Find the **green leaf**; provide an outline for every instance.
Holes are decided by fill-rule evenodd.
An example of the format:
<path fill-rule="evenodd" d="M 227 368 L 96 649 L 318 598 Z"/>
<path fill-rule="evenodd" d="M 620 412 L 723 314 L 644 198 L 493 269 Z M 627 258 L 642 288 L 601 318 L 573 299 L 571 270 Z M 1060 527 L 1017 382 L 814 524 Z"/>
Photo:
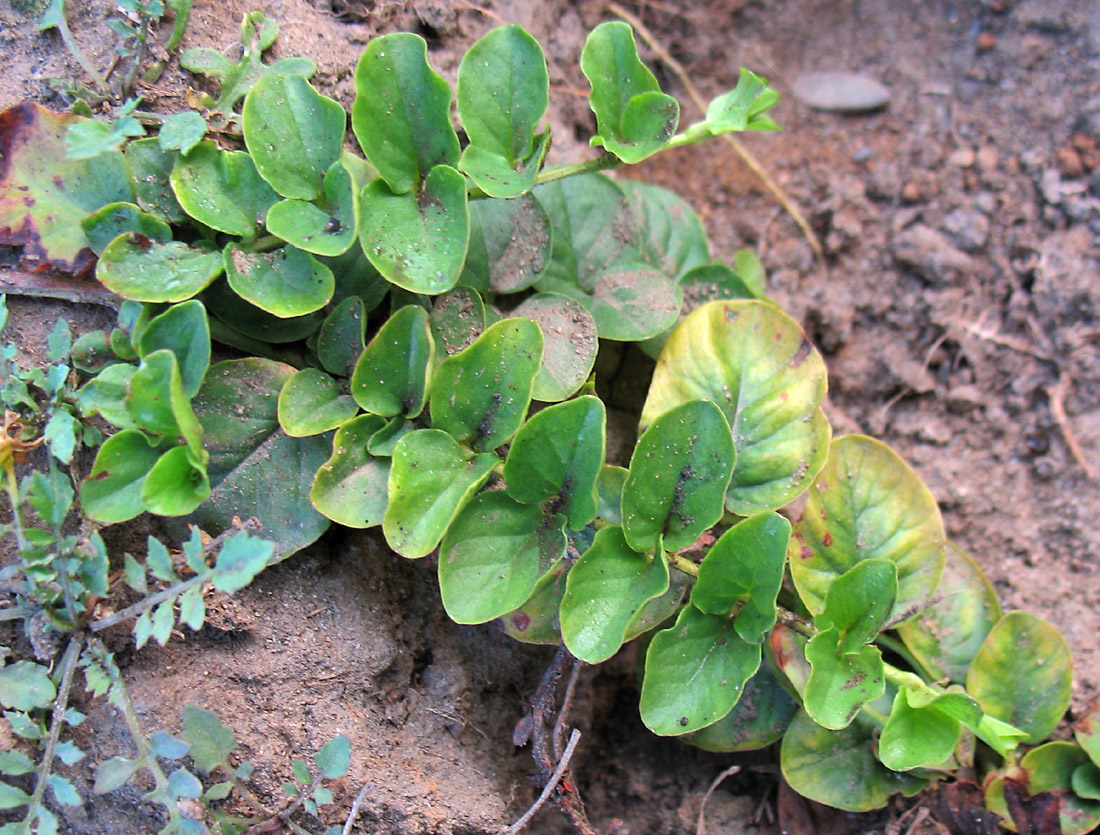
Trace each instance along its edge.
<path fill-rule="evenodd" d="M 550 262 L 551 254 L 552 227 L 549 215 L 533 194 L 526 194 L 514 200 L 475 200 L 470 202 L 470 244 L 461 280 L 465 284 L 497 293 L 513 293 L 528 288 L 539 278 Z"/>
<path fill-rule="evenodd" d="M 697 582 L 691 593 L 691 603 L 706 614 L 729 615 L 737 607 L 734 626 L 741 638 L 750 643 L 760 643 L 776 624 L 776 599 L 782 582 L 791 523 L 774 512 L 743 520 L 723 534 L 711 548 L 700 567 Z"/>
<path fill-rule="evenodd" d="M 171 556 L 166 546 L 154 537 L 150 536 L 147 539 L 147 545 L 146 566 L 155 578 L 165 582 L 174 583 L 179 582 L 172 565 Z"/>
<path fill-rule="evenodd" d="M 195 416 L 184 390 L 178 364 L 175 356 L 170 350 L 160 349 L 144 357 L 140 366 L 134 374 L 126 400 L 130 415 L 136 426 L 153 435 L 157 435 L 171 441 L 185 442 L 195 458 L 202 455 L 202 427 Z"/>
<path fill-rule="evenodd" d="M 654 733 L 664 736 L 685 734 L 711 725 L 730 712 L 741 696 L 745 684 L 760 667 L 761 645 L 746 643 L 737 635 L 729 618 L 704 614 L 690 604 L 682 609 L 674 626 L 656 634 L 647 652 L 640 707 L 643 722 Z"/>
<path fill-rule="evenodd" d="M 213 141 L 203 140 L 188 155 L 177 158 L 170 176 L 170 183 L 178 201 L 189 216 L 212 228 L 225 233 L 245 237 L 253 236 L 263 227 L 267 211 L 280 197 L 261 177 L 251 156 L 243 151 L 221 151 Z"/>
<path fill-rule="evenodd" d="M 512 311 L 512 317 L 532 319 L 539 324 L 544 340 L 543 360 L 532 394 L 534 399 L 545 402 L 558 402 L 575 394 L 588 378 L 595 364 L 598 351 L 597 326 L 591 314 L 578 302 L 568 297 L 552 293 L 538 293 L 525 300 Z"/>
<path fill-rule="evenodd" d="M 401 417 L 396 417 L 389 420 L 386 424 L 371 435 L 368 441 L 367 448 L 371 455 L 378 456 L 392 457 L 396 444 L 406 435 L 415 430 L 416 426 L 413 422 Z"/>
<path fill-rule="evenodd" d="M 628 627 L 647 602 L 665 593 L 669 587 L 669 570 L 663 554 L 648 557 L 632 550 L 619 526 L 599 530 L 592 545 L 580 558 L 569 573 L 561 606 L 561 631 L 565 644 L 573 655 L 591 664 L 598 664 L 612 657 L 623 644 Z"/>
<path fill-rule="evenodd" d="M 797 591 L 811 613 L 821 613 L 827 590 L 836 578 L 864 559 L 887 559 L 897 564 L 898 592 L 891 618 L 914 615 L 915 607 L 926 602 L 938 585 L 946 557 L 946 538 L 938 506 L 928 489 L 902 459 L 886 445 L 863 436 L 851 435 L 833 440 L 827 463 L 811 486 L 805 511 L 795 525 L 790 548 L 791 572 Z"/>
<path fill-rule="evenodd" d="M 200 781 L 192 774 L 183 768 L 178 768 L 169 775 L 167 788 L 172 798 L 195 799 L 202 795 L 202 786 Z"/>
<path fill-rule="evenodd" d="M 1097 723 L 1097 719 L 1100 714 L 1100 704 L 1091 706 L 1087 713 L 1080 719 L 1075 730 L 1075 739 L 1088 754 L 1093 763 L 1100 766 L 1100 727 Z"/>
<path fill-rule="evenodd" d="M 208 372 L 203 387 L 191 404 L 203 425 L 204 443 L 210 455 L 208 470 L 213 490 L 211 496 L 189 520 L 214 535 L 230 527 L 234 517 L 263 519 L 264 535 L 277 543 L 277 558 L 284 558 L 313 542 L 329 527 L 329 520 L 314 510 L 309 500 L 314 474 L 329 456 L 332 441 L 324 435 L 293 439 L 279 429 L 277 407 L 278 393 L 294 370 L 283 364 L 256 358 L 217 363 Z"/>
<path fill-rule="evenodd" d="M 419 306 L 409 305 L 394 313 L 380 329 L 358 359 L 351 380 L 351 392 L 357 404 L 366 411 L 386 417 L 398 416 L 416 417 L 424 408 L 435 350 L 428 313 Z"/>
<path fill-rule="evenodd" d="M 244 532 L 239 532 L 228 538 L 218 553 L 211 582 L 217 590 L 230 595 L 234 594 L 251 583 L 256 576 L 268 565 L 275 551 L 275 544 L 269 540 L 256 537 Z"/>
<path fill-rule="evenodd" d="M 480 294 L 472 288 L 459 284 L 453 289 L 434 298 L 430 315 L 432 332 L 435 343 L 442 348 L 440 360 L 453 355 L 470 346 L 485 329 L 486 320 L 484 303 Z"/>
<path fill-rule="evenodd" d="M 606 442 L 606 413 L 602 401 L 593 396 L 584 396 L 543 409 L 524 424 L 511 444 L 504 471 L 508 494 L 521 503 L 534 504 L 552 500 L 552 511 L 566 514 L 571 529 L 581 530 L 596 517 L 596 482 L 604 462 Z"/>
<path fill-rule="evenodd" d="M 466 53 L 459 68 L 457 105 L 460 118 L 471 143 L 501 156 L 513 163 L 525 159 L 532 151 L 534 134 L 546 113 L 549 101 L 549 79 L 545 59 L 539 43 L 519 26 L 511 25 L 494 29 L 475 43 Z"/>
<path fill-rule="evenodd" d="M 111 150 L 92 159 L 78 160 L 67 158 L 65 139 L 70 126 L 88 122 L 81 117 L 54 114 L 39 105 L 27 102 L 0 113 L 0 158 L 5 162 L 0 177 L 0 246 L 23 246 L 22 261 L 25 268 L 41 271 L 85 274 L 93 267 L 95 256 L 79 223 L 82 218 L 108 204 L 133 200 L 133 191 L 122 154 Z"/>
<path fill-rule="evenodd" d="M 559 620 L 560 605 L 564 594 L 568 565 L 559 562 L 558 567 L 545 575 L 539 582 L 528 600 L 519 608 L 503 616 L 497 623 L 508 636 L 520 642 L 541 645 L 562 645 Z"/>
<path fill-rule="evenodd" d="M 183 222 L 187 217 L 172 191 L 169 179 L 177 157 L 177 153 L 164 151 L 156 138 L 135 140 L 128 144 L 124 151 L 125 162 L 130 171 L 138 205 L 143 209 L 170 223 Z"/>
<path fill-rule="evenodd" d="M 11 751 L 0 752 L 0 773 L 10 776 L 17 776 L 33 772 L 35 769 L 34 761 L 24 753 L 15 750 Z"/>
<path fill-rule="evenodd" d="M 173 114 L 165 118 L 161 125 L 157 139 L 160 149 L 165 153 L 176 150 L 185 155 L 189 153 L 204 137 L 207 131 L 207 125 L 205 119 L 198 113 L 193 110 Z"/>
<path fill-rule="evenodd" d="M 780 755 L 780 763 L 783 775 L 791 787 L 802 796 L 838 809 L 853 812 L 864 812 L 884 807 L 896 792 L 912 797 L 928 785 L 928 779 L 887 769 L 873 755 L 873 741 L 878 727 L 868 721 L 858 720 L 841 730 L 829 730 L 817 724 L 804 710 L 797 714 L 784 735 Z"/>
<path fill-rule="evenodd" d="M 80 431 L 80 425 L 70 412 L 58 408 L 52 415 L 44 428 L 43 435 L 52 456 L 66 466 L 70 464 L 75 451 Z"/>
<path fill-rule="evenodd" d="M 301 249 L 318 255 L 335 256 L 346 252 L 357 240 L 359 211 L 359 190 L 354 179 L 342 162 L 337 161 L 325 173 L 323 183 L 323 202 L 320 206 L 303 200 L 291 199 L 281 201 L 272 206 L 267 215 L 268 231 Z"/>
<path fill-rule="evenodd" d="M 1072 773 L 1071 782 L 1072 791 L 1076 796 L 1086 800 L 1100 800 L 1100 769 L 1090 761 L 1077 766 Z"/>
<path fill-rule="evenodd" d="M 431 69 L 427 59 L 427 45 L 421 37 L 406 32 L 377 37 L 371 41 L 358 64 L 355 77 L 357 95 L 352 110 L 352 124 L 360 145 L 393 193 L 402 194 L 418 188 L 422 179 L 437 165 L 454 166 L 459 158 L 459 142 L 451 121 L 452 91 L 446 81 Z"/>
<path fill-rule="evenodd" d="M 192 300 L 174 306 L 152 319 L 141 334 L 138 347 L 139 356 L 143 358 L 161 349 L 168 349 L 176 356 L 185 397 L 192 398 L 198 392 L 210 363 L 211 349 L 209 326 L 205 309 L 201 302 Z"/>
<path fill-rule="evenodd" d="M 145 478 L 163 452 L 151 445 L 143 432 L 135 429 L 126 429 L 108 438 L 100 448 L 91 472 L 81 485 L 81 504 L 85 513 L 91 518 L 104 524 L 112 524 L 128 520 L 145 511 L 142 493 Z"/>
<path fill-rule="evenodd" d="M 30 796 L 21 789 L 0 780 L 0 810 L 18 808 L 29 804 L 30 800 Z"/>
<path fill-rule="evenodd" d="M 165 452 L 149 471 L 142 485 L 141 498 L 146 510 L 157 515 L 174 517 L 189 514 L 211 495 L 211 485 L 203 463 L 196 463 L 188 446 L 179 446 Z"/>
<path fill-rule="evenodd" d="M 87 332 L 78 337 L 72 347 L 70 356 L 72 362 L 76 369 L 90 375 L 97 374 L 104 370 L 107 366 L 118 361 L 110 345 L 106 332 L 101 330 Z"/>
<path fill-rule="evenodd" d="M 205 773 L 211 772 L 219 765 L 225 762 L 237 743 L 234 732 L 222 723 L 216 714 L 193 705 L 188 705 L 183 709 L 181 738 L 190 745 L 190 752 L 195 768 Z"/>
<path fill-rule="evenodd" d="M 629 181 L 618 183 L 629 203 L 638 235 L 638 242 L 645 261 L 679 283 L 694 269 L 710 264 L 709 246 L 705 229 L 693 209 L 679 195 L 655 185 Z"/>
<path fill-rule="evenodd" d="M 314 507 L 328 518 L 347 527 L 364 528 L 381 524 L 388 502 L 389 459 L 372 455 L 368 448 L 368 442 L 385 424 L 385 420 L 377 415 L 363 415 L 341 425 L 334 436 L 332 457 L 318 469 L 310 495 Z"/>
<path fill-rule="evenodd" d="M 540 507 L 520 504 L 502 492 L 489 492 L 478 496 L 465 506 L 450 525 L 442 541 L 439 562 L 439 579 L 444 607 L 451 619 L 459 623 L 484 623 L 511 612 L 528 600 L 541 580 L 565 554 L 564 517 L 545 515 Z"/>
<path fill-rule="evenodd" d="M 316 754 L 314 759 L 318 769 L 323 776 L 328 779 L 338 779 L 344 776 L 350 767 L 351 759 L 350 738 L 346 735 L 342 735 L 335 738 L 322 747 Z"/>
<path fill-rule="evenodd" d="M 201 587 L 196 586 L 187 590 L 179 599 L 179 621 L 194 631 L 200 630 L 205 622 L 206 610 Z"/>
<path fill-rule="evenodd" d="M 778 103 L 780 97 L 768 85 L 766 80 L 743 68 L 736 88 L 710 101 L 704 122 L 693 124 L 685 134 L 696 141 L 726 133 L 749 130 L 760 131 L 779 130 L 778 126 L 763 114 Z"/>
<path fill-rule="evenodd" d="M 257 81 L 245 99 L 242 114 L 242 130 L 246 146 L 261 176 L 283 197 L 313 200 L 321 193 L 322 179 L 331 166 L 340 159 L 347 117 L 341 104 L 320 94 L 302 77 L 270 74 Z"/>
<path fill-rule="evenodd" d="M 190 746 L 185 742 L 164 731 L 156 731 L 150 739 L 152 753 L 158 757 L 170 760 L 178 760 L 187 755 Z"/>
<path fill-rule="evenodd" d="M 909 688 L 901 687 L 895 697 L 891 713 L 879 741 L 878 754 L 884 765 L 895 771 L 907 771 L 920 767 L 933 768 L 943 765 L 952 755 L 961 738 L 964 725 L 958 715 L 967 715 L 970 726 L 977 727 L 982 715 L 981 709 L 973 699 L 961 692 L 945 693 L 926 705 L 913 704 Z"/>
<path fill-rule="evenodd" d="M 766 299 L 766 274 L 762 263 L 757 255 L 749 249 L 741 249 L 735 252 L 734 263 L 735 274 L 739 283 L 746 289 L 751 296 L 760 299 Z"/>
<path fill-rule="evenodd" d="M 142 762 L 138 760 L 132 760 L 122 757 L 112 757 L 99 765 L 96 774 L 93 791 L 97 795 L 103 795 L 114 791 L 120 788 L 128 782 L 130 778 L 142 768 Z"/>
<path fill-rule="evenodd" d="M 815 627 L 823 631 L 835 626 L 838 632 L 838 650 L 842 655 L 859 653 L 864 645 L 872 642 L 886 626 L 896 598 L 898 586 L 896 565 L 888 559 L 874 558 L 860 561 L 833 582 L 828 589 L 823 610 L 815 619 Z"/>
<path fill-rule="evenodd" d="M 948 542 L 944 572 L 934 598 L 912 619 L 900 625 L 897 630 L 907 648 L 933 676 L 963 682 L 969 668 L 982 643 L 1002 614 L 995 591 L 977 564 L 955 544 Z"/>
<path fill-rule="evenodd" d="M 534 381 L 542 360 L 543 348 L 541 331 L 535 322 L 525 319 L 506 319 L 492 325 L 467 349 L 445 360 L 436 371 L 432 386 L 430 404 L 433 427 L 448 432 L 456 441 L 469 444 L 479 451 L 492 450 L 508 442 L 520 427 L 529 405 Z"/>
<path fill-rule="evenodd" d="M 322 311 L 290 318 L 282 318 L 266 312 L 247 302 L 231 290 L 227 281 L 216 281 L 203 294 L 203 301 L 211 315 L 220 319 L 224 326 L 249 338 L 275 344 L 292 342 L 306 338 L 316 332 L 324 320 Z"/>
<path fill-rule="evenodd" d="M 371 262 L 388 281 L 414 293 L 437 294 L 453 288 L 462 272 L 468 243 L 470 226 L 465 177 L 449 166 L 439 164 L 427 173 L 421 191 L 396 193 L 382 180 L 376 180 L 365 188 L 361 195 L 362 222 L 360 232 L 360 243 Z"/>
<path fill-rule="evenodd" d="M 349 296 L 337 304 L 325 320 L 319 332 L 317 349 L 318 357 L 324 369 L 335 376 L 350 377 L 365 346 L 366 310 L 362 299 L 358 296 Z"/>
<path fill-rule="evenodd" d="M 598 509 L 597 516 L 613 525 L 621 525 L 622 516 L 621 509 L 621 500 L 623 488 L 629 472 L 626 468 L 610 465 L 605 465 L 600 472 L 597 483 Z"/>
<path fill-rule="evenodd" d="M 293 437 L 302 437 L 320 434 L 335 428 L 357 415 L 358 408 L 351 395 L 341 394 L 339 384 L 326 372 L 313 368 L 307 368 L 298 372 L 288 379 L 281 390 L 278 400 L 278 414 L 280 425 L 285 433 Z"/>
<path fill-rule="evenodd" d="M 881 697 L 885 691 L 885 674 L 880 650 L 874 646 L 864 646 L 849 652 L 842 648 L 843 637 L 838 627 L 831 627 L 810 639 L 805 651 L 812 670 L 804 695 L 804 708 L 818 724 L 833 731 L 848 727 L 862 706 Z"/>
<path fill-rule="evenodd" d="M 1036 743 L 1048 737 L 1058 724 L 1069 705 L 1072 693 L 1072 657 L 1068 646 L 1059 632 L 1038 616 L 1014 611 L 1002 617 L 991 630 L 974 659 L 966 679 L 966 691 L 977 700 L 985 713 L 1010 724 L 1028 734 L 1027 742 Z"/>
<path fill-rule="evenodd" d="M 29 661 L 18 661 L 0 668 L 0 704 L 7 708 L 25 712 L 35 709 L 48 707 L 56 695 L 56 688 L 50 677 L 47 668 Z"/>
<path fill-rule="evenodd" d="M 135 428 L 126 405 L 125 400 L 136 366 L 117 363 L 106 368 L 78 391 L 78 404 L 81 414 L 85 416 L 99 414 L 106 420 L 114 425 L 124 429 Z"/>
<path fill-rule="evenodd" d="M 726 498 L 726 509 L 748 517 L 786 505 L 803 492 L 823 466 L 828 453 L 829 425 L 820 407 L 827 385 L 823 360 L 794 321 L 776 307 L 760 301 L 721 301 L 707 303 L 688 316 L 668 341 L 659 359 L 641 418 L 642 429 L 669 410 L 689 400 L 710 399 L 719 405 L 729 422 L 737 452 L 737 462 Z"/>
<path fill-rule="evenodd" d="M 764 663 L 746 684 L 743 695 L 731 712 L 715 723 L 683 738 L 685 742 L 708 751 L 719 752 L 730 752 L 756 750 L 767 746 L 779 740 L 800 707 L 779 682 L 769 664 Z"/>
<path fill-rule="evenodd" d="M 107 205 L 82 219 L 80 223 L 89 245 L 97 255 L 101 255 L 110 242 L 123 233 L 133 232 L 160 243 L 166 243 L 172 239 L 171 229 L 166 223 L 152 215 L 143 212 L 133 203 L 120 202 Z"/>
<path fill-rule="evenodd" d="M 388 504 L 383 520 L 383 531 L 391 548 L 406 558 L 419 558 L 433 551 L 459 512 L 486 480 L 499 459 L 493 454 L 469 454 L 446 432 L 434 428 L 412 432 L 401 439 L 394 451 L 389 482 Z"/>
<path fill-rule="evenodd" d="M 230 244 L 224 250 L 224 263 L 229 285 L 239 296 L 264 311 L 281 318 L 289 318 L 304 315 L 322 309 L 333 296 L 335 282 L 332 272 L 307 252 L 288 245 L 272 252 L 260 253 L 249 252 L 235 244 Z"/>
<path fill-rule="evenodd" d="M 224 270 L 221 253 L 191 246 L 178 241 L 158 243 L 138 233 L 131 232 L 118 236 L 106 247 L 96 267 L 96 279 L 113 292 L 129 300 L 154 303 L 183 301 L 196 295 L 213 282 Z"/>
<path fill-rule="evenodd" d="M 720 520 L 724 514 L 723 502 L 736 457 L 728 423 L 721 411 L 712 401 L 696 400 L 677 407 L 658 418 L 640 438 L 634 451 L 622 498 L 623 527 L 627 542 L 635 551 L 646 552 L 662 546 L 667 550 L 675 551 L 689 546 L 704 532 Z"/>
<path fill-rule="evenodd" d="M 458 112 L 471 144 L 464 152 L 460 167 L 487 193 L 495 197 L 514 197 L 532 187 L 547 143 L 545 135 L 536 145 L 535 132 L 549 105 L 549 80 L 545 58 L 538 42 L 517 25 L 495 28 L 472 46 L 463 58 L 458 75 Z"/>
<path fill-rule="evenodd" d="M 592 86 L 590 105 L 596 115 L 599 134 L 591 140 L 593 145 L 602 146 L 629 164 L 637 163 L 655 153 L 668 144 L 679 122 L 679 106 L 675 99 L 660 92 L 660 87 L 654 75 L 639 59 L 632 29 L 624 22 L 612 21 L 601 24 L 588 35 L 581 59 L 581 69 Z"/>

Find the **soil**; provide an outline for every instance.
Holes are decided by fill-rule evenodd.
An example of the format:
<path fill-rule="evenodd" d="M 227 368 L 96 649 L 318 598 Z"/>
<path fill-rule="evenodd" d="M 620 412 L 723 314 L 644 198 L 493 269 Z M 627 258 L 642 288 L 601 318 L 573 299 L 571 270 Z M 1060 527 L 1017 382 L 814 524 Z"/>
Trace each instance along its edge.
<path fill-rule="evenodd" d="M 775 114 L 784 132 L 746 137 L 744 142 L 809 219 L 824 248 L 824 261 L 726 142 L 663 155 L 629 174 L 676 190 L 698 209 L 711 235 L 714 257 L 729 261 L 740 246 L 758 251 L 769 271 L 769 292 L 801 321 L 830 364 L 831 416 L 837 431 L 870 431 L 910 460 L 941 503 L 949 533 L 987 571 L 1006 607 L 1039 613 L 1064 632 L 1077 661 L 1071 721 L 1100 693 L 1100 488 L 1100 5 L 1068 0 L 938 0 L 900 5 L 890 0 L 703 0 L 693 3 L 644 1 L 630 6 L 709 95 L 732 87 L 742 64 L 768 76 L 785 97 Z M 491 628 L 456 627 L 443 615 L 430 562 L 408 563 L 388 551 L 378 535 L 341 532 L 272 569 L 236 598 L 212 598 L 208 626 L 163 648 L 130 653 L 124 633 L 114 643 L 145 727 L 176 731 L 186 703 L 217 710 L 257 766 L 256 793 L 274 804 L 294 756 L 306 757 L 338 733 L 350 734 L 355 759 L 326 823 L 341 823 L 361 785 L 371 783 L 355 832 L 427 835 L 494 833 L 520 816 L 537 794 L 529 752 L 512 744 L 512 731 L 553 652 L 513 643 Z M 575 779 L 596 827 L 636 835 L 693 833 L 707 786 L 732 763 L 744 766 L 706 801 L 708 832 L 900 832 L 899 806 L 867 817 L 829 814 L 778 794 L 774 751 L 740 756 L 708 754 L 647 734 L 637 717 L 632 650 L 582 675 L 571 720 L 585 734 L 573 762 Z M 273 55 L 308 55 L 319 63 L 318 86 L 350 107 L 354 64 L 372 34 L 407 29 L 428 36 L 433 63 L 452 80 L 465 47 L 499 21 L 521 23 L 543 43 L 551 62 L 554 160 L 577 160 L 594 128 L 577 62 L 586 31 L 607 16 L 604 2 L 485 0 L 485 8 L 449 1 L 272 0 L 261 8 L 284 26 Z M 43 80 L 81 75 L 55 33 L 44 34 L 5 0 L 0 3 L 0 108 L 30 99 L 60 107 Z M 830 70 L 858 71 L 885 83 L 893 95 L 887 110 L 862 117 L 815 111 L 786 94 L 800 73 Z M 102 326 L 103 308 L 12 296 L 10 333 L 29 353 L 39 350 L 58 315 L 85 329 Z M 133 788 L 68 812 L 65 832 L 155 832 L 155 812 Z M 236 40 L 246 0 L 197 0 L 186 43 L 228 49 Z M 69 26 L 94 63 L 107 66 L 113 45 L 106 24 L 113 3 L 70 3 Z M 128 751 L 125 727 L 111 707 L 91 701 L 80 740 L 94 761 Z M 143 105 L 166 112 L 184 107 L 187 87 L 203 85 L 172 68 Z M 528 831 L 567 832 L 558 812 L 543 809 Z M 665 89 L 689 101 L 671 74 L 658 66 Z M 136 547 L 144 532 L 116 535 L 118 547 Z"/>

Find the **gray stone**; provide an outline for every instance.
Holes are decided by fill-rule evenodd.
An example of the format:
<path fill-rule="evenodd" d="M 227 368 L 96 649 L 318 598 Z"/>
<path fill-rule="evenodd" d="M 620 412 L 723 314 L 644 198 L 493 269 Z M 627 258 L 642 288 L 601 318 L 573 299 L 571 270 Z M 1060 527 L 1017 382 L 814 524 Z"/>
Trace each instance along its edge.
<path fill-rule="evenodd" d="M 953 211 L 944 219 L 944 228 L 959 248 L 966 252 L 972 253 L 982 249 L 985 245 L 989 235 L 990 223 L 986 216 L 977 211 L 959 208 Z"/>
<path fill-rule="evenodd" d="M 969 255 L 957 248 L 944 234 L 923 224 L 917 223 L 897 235 L 894 239 L 892 247 L 892 254 L 898 262 L 911 268 L 929 281 L 939 281 L 945 279 L 947 273 L 955 272 L 962 273 L 973 269 L 973 262 Z"/>
<path fill-rule="evenodd" d="M 822 72 L 799 76 L 792 85 L 792 94 L 812 108 L 826 111 L 844 113 L 864 113 L 876 111 L 886 107 L 890 100 L 890 92 L 882 83 L 869 77 L 845 72 Z"/>

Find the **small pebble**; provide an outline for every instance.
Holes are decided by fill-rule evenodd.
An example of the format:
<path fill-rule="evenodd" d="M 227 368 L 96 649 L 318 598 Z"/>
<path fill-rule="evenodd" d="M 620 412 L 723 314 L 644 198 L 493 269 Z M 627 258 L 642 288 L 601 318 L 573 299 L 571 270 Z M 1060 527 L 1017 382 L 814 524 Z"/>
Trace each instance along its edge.
<path fill-rule="evenodd" d="M 977 164 L 980 170 L 985 173 L 990 173 L 997 170 L 999 159 L 999 152 L 995 147 L 987 145 L 983 147 L 977 152 L 976 159 Z"/>
<path fill-rule="evenodd" d="M 976 154 L 974 150 L 969 148 L 961 148 L 951 153 L 947 161 L 952 165 L 961 168 L 968 168 L 975 164 L 976 158 Z"/>
<path fill-rule="evenodd" d="M 1064 147 L 1058 151 L 1057 158 L 1058 167 L 1062 175 L 1068 178 L 1076 178 L 1082 176 L 1085 172 L 1085 168 L 1078 152 L 1073 147 Z"/>
<path fill-rule="evenodd" d="M 825 72 L 803 75 L 797 78 L 792 87 L 792 94 L 812 108 L 825 111 L 851 114 L 872 112 L 886 107 L 890 100 L 889 90 L 877 80 L 853 73 L 837 72 Z"/>
<path fill-rule="evenodd" d="M 988 32 L 982 32 L 978 37 L 976 43 L 977 50 L 984 53 L 993 50 L 997 44 L 997 40 L 995 36 Z"/>

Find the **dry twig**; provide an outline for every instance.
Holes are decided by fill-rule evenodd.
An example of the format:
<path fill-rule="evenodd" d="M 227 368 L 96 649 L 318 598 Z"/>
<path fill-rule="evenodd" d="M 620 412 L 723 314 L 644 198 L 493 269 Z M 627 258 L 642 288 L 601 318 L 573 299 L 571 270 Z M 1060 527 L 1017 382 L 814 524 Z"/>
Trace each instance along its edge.
<path fill-rule="evenodd" d="M 712 794 L 716 789 L 724 780 L 740 771 L 740 766 L 735 765 L 728 768 L 716 777 L 708 789 L 704 796 L 701 804 L 697 821 L 696 835 L 706 835 L 705 816 L 706 805 Z"/>
<path fill-rule="evenodd" d="M 1063 370 L 1056 384 L 1047 388 L 1051 412 L 1074 459 L 1084 471 L 1088 479 L 1095 481 L 1100 480 L 1097 469 L 1084 453 L 1073 430 L 1072 425 L 1066 412 L 1064 402 L 1072 381 L 1070 374 Z"/>

